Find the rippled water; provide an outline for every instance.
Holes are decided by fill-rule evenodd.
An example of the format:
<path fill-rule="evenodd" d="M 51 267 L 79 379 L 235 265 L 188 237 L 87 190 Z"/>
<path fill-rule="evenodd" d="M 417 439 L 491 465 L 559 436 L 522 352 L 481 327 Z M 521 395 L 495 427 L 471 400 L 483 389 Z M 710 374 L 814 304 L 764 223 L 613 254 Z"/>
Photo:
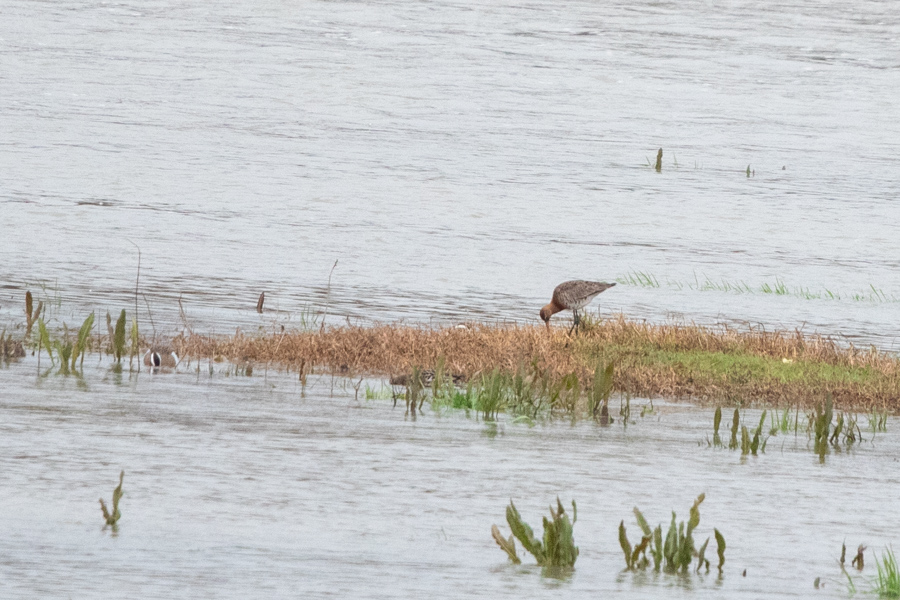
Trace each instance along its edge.
<path fill-rule="evenodd" d="M 291 374 L 228 378 L 222 365 L 210 372 L 116 377 L 99 363 L 88 366 L 81 386 L 72 376 L 38 379 L 32 357 L 0 371 L 0 529 L 0 596 L 5 598 L 180 597 L 449 597 L 596 597 L 614 593 L 627 597 L 737 598 L 800 597 L 812 594 L 815 577 L 825 582 L 823 597 L 846 597 L 846 585 L 837 563 L 842 543 L 869 545 L 866 576 L 872 576 L 874 551 L 896 541 L 900 506 L 896 501 L 899 443 L 894 419 L 886 432 L 848 452 L 830 455 L 820 465 L 804 434 L 770 437 L 765 454 L 742 461 L 738 452 L 708 448 L 713 409 L 664 404 L 628 428 L 559 421 L 534 426 L 484 423 L 461 412 L 425 412 L 415 421 L 387 401 L 356 400 L 351 380 L 312 377 L 304 390 Z M 683 519 L 697 494 L 706 493 L 697 534 L 699 543 L 719 527 L 728 543 L 724 576 L 675 577 L 625 574 L 616 528 L 623 519 L 634 541 L 639 530 L 630 510 L 637 504 L 652 524 L 668 522 L 672 509 Z M 581 552 L 573 576 L 562 581 L 542 576 L 529 555 L 522 567 L 511 566 L 489 535 L 492 523 L 507 529 L 503 512 L 510 498 L 536 530 L 554 497 L 579 503 L 575 534 Z M 104 531 L 97 497 L 110 499 L 120 468 L 125 470 L 119 535 Z"/>
<path fill-rule="evenodd" d="M 595 303 L 602 312 L 660 321 L 735 322 L 804 329 L 895 350 L 900 297 L 897 157 L 900 153 L 900 16 L 887 2 L 490 2 L 98 2 L 6 0 L 0 22 L 0 327 L 18 331 L 26 288 L 46 303 L 51 327 L 134 306 L 135 275 L 141 250 L 139 310 L 143 329 L 166 335 L 189 325 L 206 334 L 300 325 L 310 318 L 428 322 L 494 319 L 533 322 L 557 282 L 572 278 L 621 280 Z M 118 379 L 103 365 L 90 365 L 84 378 L 37 378 L 32 357 L 0 371 L 0 597 L 407 597 L 598 596 L 771 597 L 808 595 L 817 576 L 827 583 L 822 596 L 846 595 L 836 560 L 842 542 L 880 548 L 897 540 L 897 432 L 819 464 L 803 439 L 773 439 L 765 456 L 743 462 L 733 453 L 706 448 L 712 411 L 674 405 L 626 430 L 556 422 L 530 428 L 503 423 L 495 428 L 456 412 L 410 420 L 388 402 L 355 401 L 348 381 L 318 379 L 305 390 L 289 376 L 226 377 L 222 372 Z M 729 541 L 726 576 L 680 580 L 624 575 L 615 529 L 637 503 L 653 523 L 686 512 L 698 493 L 706 492 L 701 533 L 720 527 Z M 579 502 L 577 571 L 565 582 L 509 565 L 488 536 L 510 497 L 533 525 L 556 495 Z M 109 498 L 119 469 L 126 469 L 122 528 L 117 538 L 101 530 L 97 497 Z M 628 284 L 635 271 L 651 275 L 659 287 Z M 661 174 L 649 167 L 659 147 L 665 151 Z M 264 315 L 253 311 L 260 291 L 268 293 Z M 766 283 L 787 293 L 762 293 Z"/>
<path fill-rule="evenodd" d="M 9 0 L 0 19 L 0 173 L 0 315 L 16 322 L 26 286 L 60 301 L 59 320 L 132 306 L 138 245 L 142 252 L 140 309 L 161 331 L 182 326 L 176 301 L 180 296 L 191 323 L 220 331 L 259 324 L 253 309 L 260 290 L 272 312 L 261 323 L 296 320 L 303 309 L 328 309 L 333 318 L 451 320 L 494 318 L 531 321 L 557 282 L 572 278 L 615 279 L 639 270 L 656 276 L 660 289 L 621 285 L 600 298 L 601 309 L 639 318 L 748 322 L 831 333 L 893 349 L 900 308 L 896 158 L 899 154 L 900 20 L 892 3 L 608 2 L 270 2 L 258 3 L 86 2 Z M 760 287 L 765 283 L 841 295 L 841 301 L 697 290 L 707 279 Z M 872 286 L 892 301 L 852 301 L 852 294 L 871 295 Z M 659 146 L 665 149 L 663 173 L 648 168 Z"/>

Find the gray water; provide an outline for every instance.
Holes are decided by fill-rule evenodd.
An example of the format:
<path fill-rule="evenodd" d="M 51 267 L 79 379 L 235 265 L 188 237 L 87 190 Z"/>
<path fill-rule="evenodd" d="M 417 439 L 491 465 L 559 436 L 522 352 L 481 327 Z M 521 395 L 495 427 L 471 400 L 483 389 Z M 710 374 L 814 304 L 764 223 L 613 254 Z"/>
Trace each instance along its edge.
<path fill-rule="evenodd" d="M 44 2 L 8 0 L 0 20 L 0 312 L 4 324 L 18 323 L 25 288 L 52 302 L 56 324 L 131 306 L 141 248 L 140 311 L 161 334 L 185 327 L 176 302 L 180 298 L 191 325 L 209 332 L 295 323 L 303 311 L 328 312 L 330 320 L 442 322 L 493 319 L 533 322 L 557 282 L 574 278 L 612 280 L 640 270 L 658 278 L 661 288 L 620 285 L 597 300 L 599 311 L 658 321 L 732 322 L 792 328 L 895 349 L 900 300 L 897 157 L 900 153 L 900 18 L 891 2 L 625 2 L 254 2 Z M 705 280 L 747 284 L 756 294 L 701 290 Z M 259 319 L 253 310 L 260 292 L 266 290 L 268 313 Z M 780 281 L 792 292 L 782 296 L 757 291 Z M 839 294 L 840 300 L 804 298 L 802 292 Z M 662 174 L 647 166 L 664 147 Z"/>
<path fill-rule="evenodd" d="M 537 424 L 486 423 L 460 411 L 426 411 L 413 420 L 387 400 L 364 400 L 365 386 L 380 389 L 379 381 L 365 381 L 357 398 L 351 380 L 312 376 L 304 389 L 293 375 L 256 372 L 253 377 L 228 377 L 223 365 L 166 375 L 117 375 L 90 359 L 80 385 L 73 376 L 38 379 L 34 358 L 0 369 L 0 529 L 0 598 L 246 598 L 599 597 L 760 598 L 809 596 L 817 577 L 825 584 L 821 597 L 847 597 L 847 584 L 838 564 L 842 543 L 868 546 L 866 571 L 855 579 L 860 590 L 868 589 L 875 555 L 897 540 L 899 439 L 894 419 L 883 434 L 863 433 L 867 442 L 819 461 L 804 433 L 772 436 L 763 455 L 741 459 L 739 452 L 709 447 L 713 409 L 656 403 L 652 416 L 637 416 L 647 401 L 635 400 L 630 427 L 561 420 Z M 728 541 L 723 577 L 717 577 L 715 551 L 711 574 L 686 577 L 626 573 L 616 530 L 623 519 L 634 543 L 639 530 L 631 511 L 637 505 L 652 524 L 668 525 L 673 509 L 682 520 L 698 494 L 707 493 L 696 535 L 699 544 L 718 527 Z M 503 512 L 510 498 L 540 535 L 540 520 L 556 497 L 578 505 L 575 539 L 581 550 L 574 573 L 562 580 L 543 575 L 523 549 L 523 566 L 512 566 L 489 535 L 493 523 L 509 535 Z M 103 527 L 98 497 L 109 502 L 121 468 L 125 473 L 118 535 Z"/>
<path fill-rule="evenodd" d="M 900 17 L 891 2 L 470 2 L 88 2 L 7 0 L 0 7 L 0 327 L 21 334 L 24 290 L 45 303 L 50 327 L 76 326 L 89 314 L 132 310 L 140 249 L 139 311 L 143 333 L 266 331 L 326 318 L 330 323 L 504 321 L 533 323 L 557 282 L 574 278 L 621 281 L 595 302 L 596 311 L 638 319 L 796 328 L 895 351 L 900 310 L 898 252 Z M 228 377 L 222 371 L 118 378 L 92 354 L 83 378 L 38 377 L 34 356 L 0 370 L 0 597 L 485 597 L 586 596 L 749 598 L 810 595 L 816 576 L 827 584 L 821 596 L 845 597 L 847 588 L 836 562 L 842 542 L 880 550 L 897 540 L 897 431 L 819 464 L 804 437 L 773 437 L 764 456 L 743 461 L 734 453 L 707 448 L 712 410 L 673 405 L 627 429 L 560 422 L 492 426 L 460 413 L 426 414 L 413 422 L 387 401 L 357 401 L 349 380 L 314 379 L 305 390 L 287 374 Z M 623 518 L 636 539 L 635 504 L 656 524 L 686 510 L 705 491 L 700 537 L 719 527 L 729 541 L 725 577 L 660 578 L 625 575 L 615 529 Z M 556 496 L 580 503 L 575 536 L 582 550 L 575 573 L 563 582 L 508 563 L 488 535 L 511 497 L 534 526 Z M 120 469 L 127 471 L 119 535 L 102 530 L 97 497 L 109 499 Z M 650 273 L 659 287 L 630 284 L 634 272 Z M 662 173 L 648 166 L 664 148 Z M 784 287 L 785 294 L 762 293 L 764 284 Z M 266 312 L 253 310 L 265 290 Z"/>

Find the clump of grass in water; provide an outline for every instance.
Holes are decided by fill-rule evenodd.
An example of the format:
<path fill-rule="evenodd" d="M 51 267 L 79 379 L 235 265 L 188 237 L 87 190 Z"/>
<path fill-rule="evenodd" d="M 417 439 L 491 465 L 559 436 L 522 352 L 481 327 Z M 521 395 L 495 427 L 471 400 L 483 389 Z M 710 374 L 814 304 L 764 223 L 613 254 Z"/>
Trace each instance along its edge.
<path fill-rule="evenodd" d="M 308 331 L 319 330 L 324 324 L 323 314 L 316 312 L 314 308 L 310 305 L 305 305 L 298 314 L 299 325 L 301 330 Z"/>
<path fill-rule="evenodd" d="M 687 523 L 683 521 L 676 525 L 676 514 L 672 512 L 672 520 L 664 541 L 661 524 L 653 531 L 637 506 L 633 509 L 637 522 L 643 533 L 642 540 L 635 546 L 631 546 L 623 520 L 619 524 L 619 541 L 625 557 L 626 570 L 646 570 L 650 565 L 650 557 L 653 562 L 653 569 L 658 572 L 673 573 L 686 573 L 690 569 L 693 557 L 697 556 L 696 573 L 704 568 L 709 571 L 710 563 L 705 554 L 709 541 L 708 537 L 699 549 L 695 548 L 693 534 L 700 521 L 699 505 L 705 500 L 705 494 L 701 494 L 694 502 Z M 719 560 L 718 569 L 721 574 L 725 561 L 725 538 L 717 529 L 714 530 Z"/>
<path fill-rule="evenodd" d="M 581 386 L 577 373 L 569 373 L 563 377 L 560 383 L 554 390 L 551 395 L 550 408 L 552 412 L 561 412 L 568 415 L 575 416 L 579 400 L 581 396 Z"/>
<path fill-rule="evenodd" d="M 774 286 L 771 286 L 767 283 L 762 284 L 760 290 L 765 294 L 771 294 L 784 296 L 789 294 L 789 290 L 784 282 L 777 278 Z"/>
<path fill-rule="evenodd" d="M 875 558 L 877 573 L 874 583 L 874 587 L 873 592 L 882 598 L 900 598 L 900 572 L 892 547 L 883 552 L 881 559 Z"/>
<path fill-rule="evenodd" d="M 794 410 L 793 428 L 791 422 L 791 408 L 786 408 L 781 411 L 775 409 L 771 414 L 771 420 L 770 435 L 773 436 L 779 433 L 789 433 L 792 429 L 796 433 L 798 428 L 799 420 L 799 406 Z"/>
<path fill-rule="evenodd" d="M 377 390 L 372 388 L 367 385 L 365 389 L 365 398 L 367 401 L 376 400 L 391 400 L 395 397 L 392 389 L 383 387 Z"/>
<path fill-rule="evenodd" d="M 558 497 L 557 508 L 550 507 L 550 519 L 543 517 L 543 543 L 535 538 L 533 530 L 522 518 L 511 500 L 506 510 L 506 519 L 512 533 L 509 538 L 504 538 L 496 525 L 492 525 L 491 532 L 493 538 L 514 564 L 520 564 L 521 560 L 517 554 L 514 539 L 518 539 L 524 548 L 533 555 L 538 565 L 545 567 L 558 567 L 573 568 L 579 554 L 579 548 L 574 544 L 573 527 L 577 519 L 577 505 L 572 500 L 573 516 L 571 522 Z"/>
<path fill-rule="evenodd" d="M 488 375 L 483 376 L 480 388 L 476 397 L 475 410 L 482 414 L 485 420 L 495 420 L 499 413 L 506 406 L 506 392 L 508 385 L 506 378 L 498 369 L 495 369 Z"/>
<path fill-rule="evenodd" d="M 814 451 L 820 456 L 820 462 L 824 462 L 825 456 L 831 449 L 838 450 L 843 446 L 850 447 L 862 441 L 862 431 L 858 424 L 858 417 L 850 413 L 841 413 L 834 417 L 832 397 L 829 393 L 824 403 L 816 404 L 814 412 L 807 413 L 808 430 L 814 437 Z"/>
<path fill-rule="evenodd" d="M 122 489 L 124 474 L 124 469 L 120 473 L 120 480 L 118 486 L 114 489 L 112 497 L 112 512 L 109 511 L 103 499 L 99 499 L 103 516 L 107 526 L 111 526 L 113 531 L 117 532 L 117 524 L 121 516 L 119 509 L 119 501 L 124 493 Z"/>
<path fill-rule="evenodd" d="M 825 454 L 828 452 L 828 441 L 830 437 L 830 433 L 832 421 L 832 399 L 829 394 L 824 404 L 815 405 L 815 413 L 810 416 L 812 423 L 812 429 L 815 435 L 814 450 L 820 456 L 820 461 L 824 461 Z"/>
<path fill-rule="evenodd" d="M 577 373 L 568 373 L 556 381 L 547 371 L 541 369 L 533 361 L 530 372 L 521 361 L 515 372 L 511 374 L 496 368 L 469 383 L 464 392 L 457 385 L 459 380 L 446 373 L 444 359 L 439 358 L 434 370 L 426 372 L 432 377 L 430 389 L 432 406 L 469 409 L 474 410 L 485 420 L 495 420 L 502 411 L 521 419 L 532 422 L 542 414 L 560 414 L 576 417 L 586 408 L 588 415 L 608 424 L 613 421 L 609 417 L 608 400 L 612 390 L 613 364 L 597 366 L 593 386 L 587 390 L 583 389 Z M 395 378 L 399 385 L 410 385 L 414 378 L 403 376 Z M 630 408 L 630 403 L 621 409 L 627 412 Z"/>
<path fill-rule="evenodd" d="M 868 415 L 869 427 L 873 433 L 883 432 L 887 432 L 887 419 L 888 413 L 885 411 L 878 411 L 873 408 L 871 413 Z"/>
<path fill-rule="evenodd" d="M 708 277 L 701 283 L 695 274 L 695 280 L 694 285 L 689 285 L 689 288 L 699 291 L 714 291 L 734 293 L 753 293 L 752 289 L 749 285 L 742 281 L 734 283 L 723 280 L 720 282 L 713 281 Z"/>
<path fill-rule="evenodd" d="M 533 422 L 544 408 L 544 398 L 534 386 L 535 376 L 529 376 L 523 363 L 520 362 L 516 372 L 512 378 L 510 394 L 511 401 L 510 412 L 518 418 Z M 538 374 L 538 368 L 533 363 L 532 368 L 533 373 Z"/>
<path fill-rule="evenodd" d="M 610 363 L 604 366 L 598 364 L 595 370 L 593 384 L 590 391 L 588 408 L 588 412 L 594 419 L 599 420 L 601 424 L 609 424 L 611 421 L 609 415 L 609 398 L 613 389 L 614 364 Z M 623 422 L 627 423 L 628 419 L 626 415 Z M 630 402 L 628 405 L 628 411 L 630 414 Z"/>
<path fill-rule="evenodd" d="M 714 280 L 704 274 L 704 281 L 695 273 L 693 284 L 666 279 L 665 286 L 682 291 L 685 287 L 698 291 L 714 291 L 727 293 L 748 294 L 760 293 L 781 296 L 793 296 L 809 300 L 829 300 L 836 301 L 849 300 L 857 302 L 888 303 L 900 303 L 900 298 L 890 295 L 870 284 L 868 291 L 864 292 L 842 294 L 825 288 L 819 291 L 800 286 L 789 288 L 784 281 L 776 277 L 775 283 L 765 282 L 755 287 L 743 281 Z M 617 277 L 616 280 L 619 284 L 657 288 L 661 286 L 657 278 L 651 273 L 643 271 L 633 271 L 624 276 Z"/>
<path fill-rule="evenodd" d="M 728 448 L 732 450 L 740 448 L 742 456 L 750 454 L 755 456 L 760 452 L 764 452 L 768 438 L 763 438 L 762 436 L 767 410 L 762 411 L 758 424 L 751 434 L 750 429 L 745 425 L 741 425 L 740 409 L 735 408 L 732 419 L 731 434 Z M 714 424 L 713 441 L 709 445 L 716 447 L 724 447 L 719 434 L 722 415 L 721 407 L 717 407 L 714 416 Z M 740 431 L 740 440 L 737 438 Z"/>
<path fill-rule="evenodd" d="M 51 339 L 45 324 L 42 319 L 38 318 L 38 351 L 45 347 L 53 364 L 57 364 L 54 358 L 54 350 L 60 363 L 58 374 L 67 375 L 73 372 L 77 372 L 78 367 L 83 368 L 84 355 L 90 342 L 90 335 L 94 321 L 94 313 L 91 313 L 84 321 L 74 341 L 70 340 L 69 331 L 64 323 L 64 334 L 62 339 Z"/>
<path fill-rule="evenodd" d="M 657 288 L 661 287 L 657 278 L 651 274 L 643 271 L 633 271 L 623 276 L 616 279 L 617 282 L 622 284 L 642 287 Z"/>

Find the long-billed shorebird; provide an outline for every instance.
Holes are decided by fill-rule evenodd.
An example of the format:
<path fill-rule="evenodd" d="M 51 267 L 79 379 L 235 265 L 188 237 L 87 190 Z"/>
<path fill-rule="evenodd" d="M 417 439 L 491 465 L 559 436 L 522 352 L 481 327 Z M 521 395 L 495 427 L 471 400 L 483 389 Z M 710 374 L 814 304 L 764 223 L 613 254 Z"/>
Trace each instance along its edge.
<path fill-rule="evenodd" d="M 573 310 L 574 322 L 570 332 L 576 328 L 580 322 L 578 310 L 586 306 L 600 293 L 617 284 L 611 283 L 577 280 L 563 282 L 554 289 L 551 302 L 543 307 L 540 311 L 540 317 L 545 323 L 549 332 L 549 323 L 552 315 L 563 310 Z"/>

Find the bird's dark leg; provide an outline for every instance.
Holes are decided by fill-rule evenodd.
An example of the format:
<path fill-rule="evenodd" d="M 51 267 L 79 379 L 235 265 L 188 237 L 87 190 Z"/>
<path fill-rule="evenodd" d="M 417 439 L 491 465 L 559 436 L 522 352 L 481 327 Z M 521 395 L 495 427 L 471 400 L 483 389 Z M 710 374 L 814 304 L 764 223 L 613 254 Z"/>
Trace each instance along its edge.
<path fill-rule="evenodd" d="M 580 321 L 579 316 L 577 310 L 573 310 L 573 324 L 568 333 L 568 335 L 571 335 L 576 330 L 578 326 Z"/>

